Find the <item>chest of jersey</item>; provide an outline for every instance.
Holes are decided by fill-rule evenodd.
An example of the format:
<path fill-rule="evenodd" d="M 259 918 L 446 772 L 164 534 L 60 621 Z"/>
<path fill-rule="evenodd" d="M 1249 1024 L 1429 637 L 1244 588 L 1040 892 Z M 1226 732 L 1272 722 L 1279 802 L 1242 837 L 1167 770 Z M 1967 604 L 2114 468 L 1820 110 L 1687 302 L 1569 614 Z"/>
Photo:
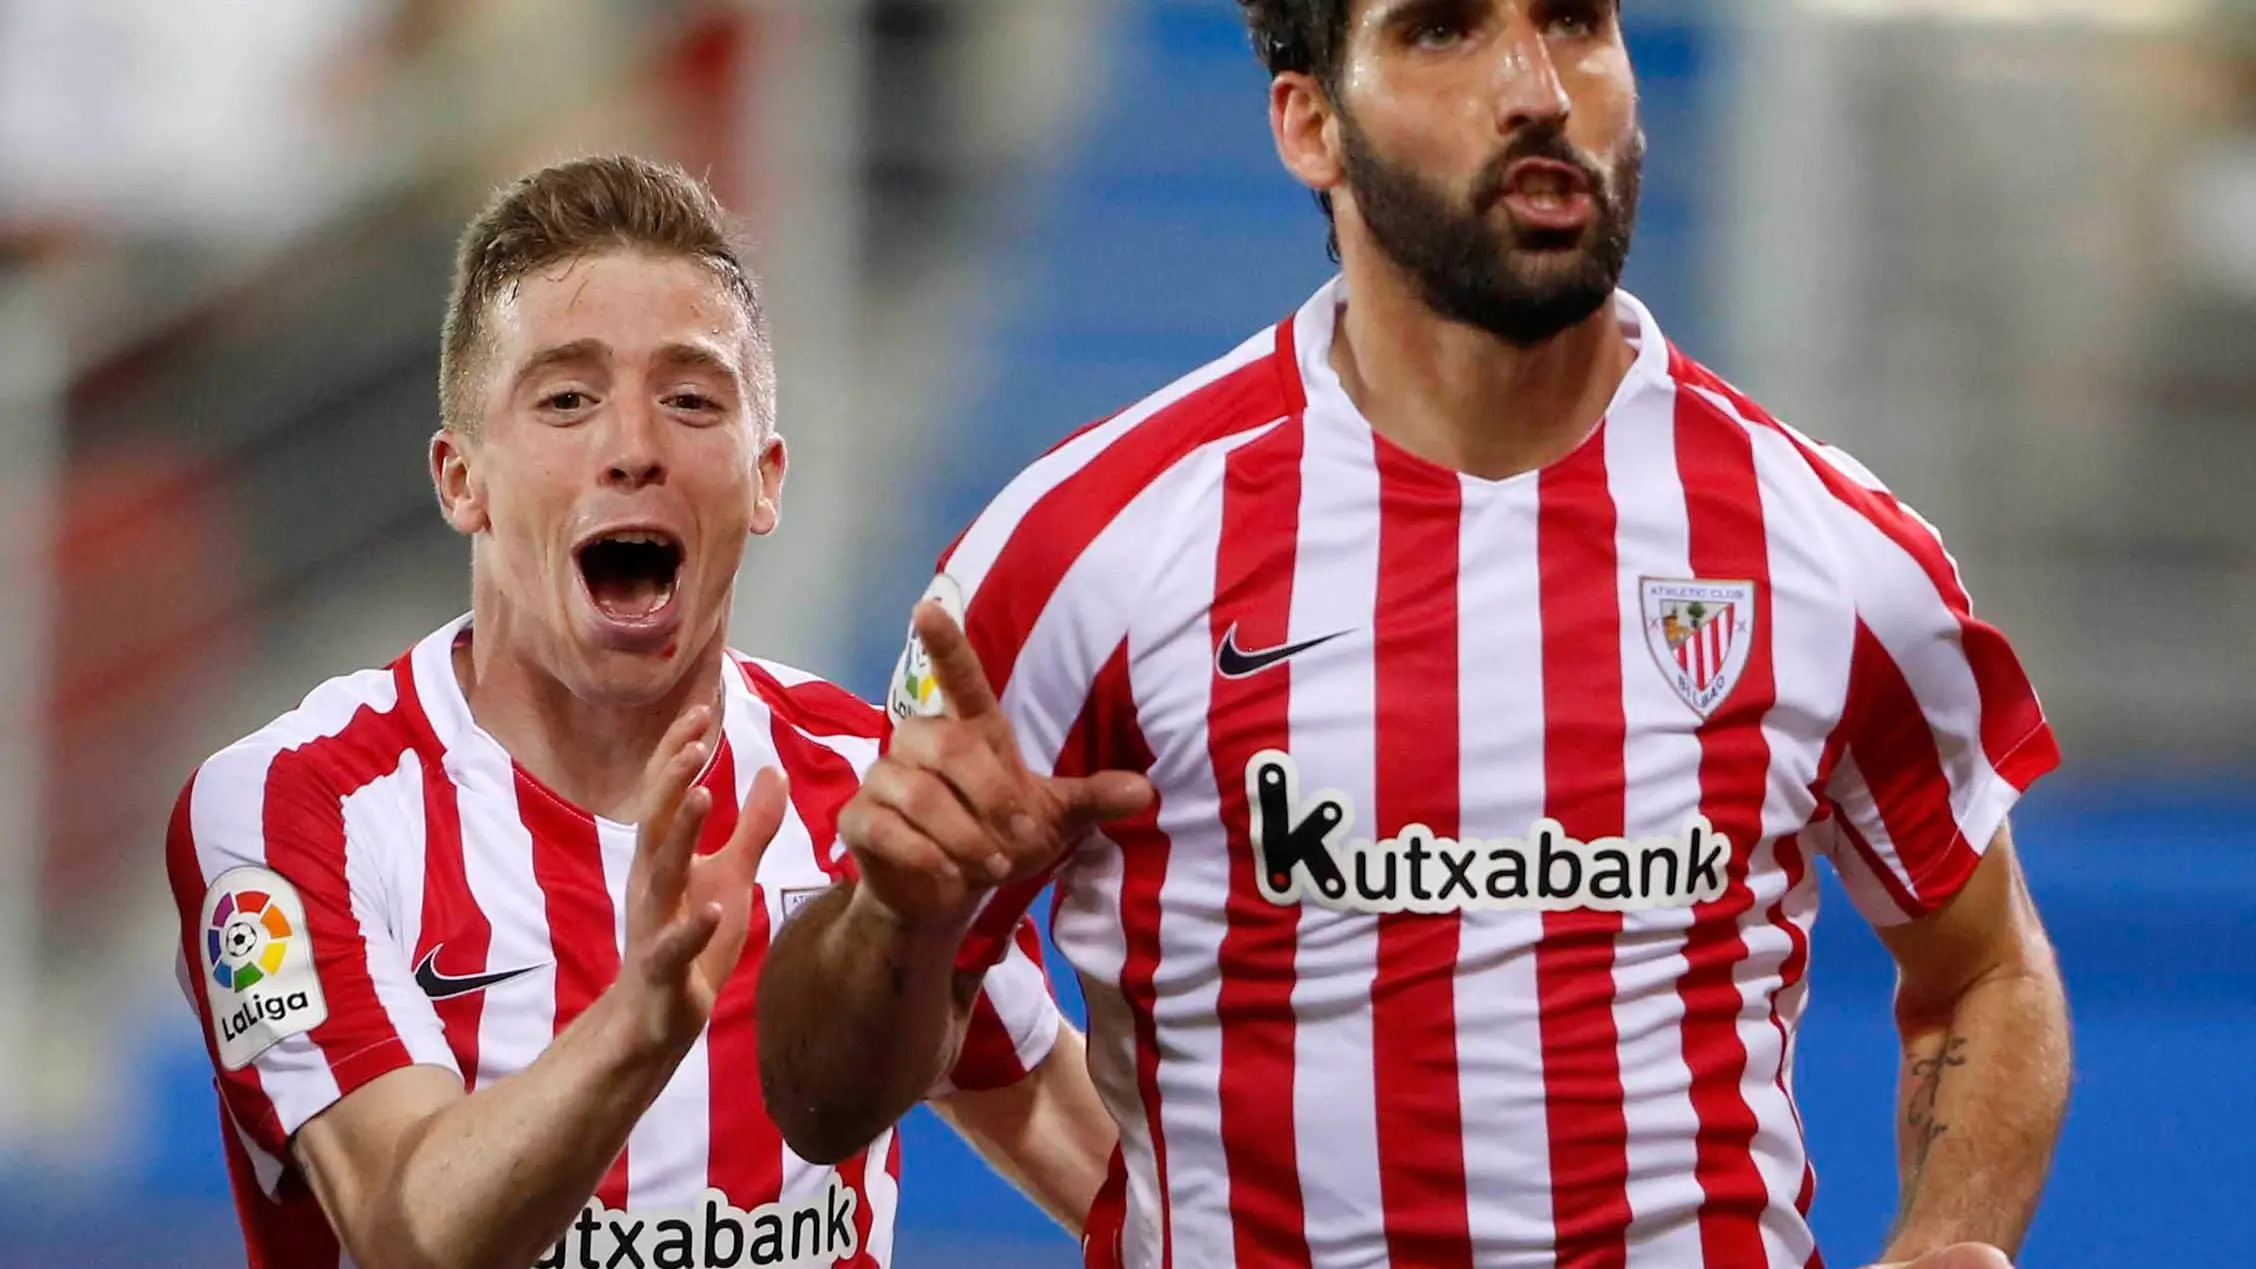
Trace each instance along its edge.
<path fill-rule="evenodd" d="M 1167 803 L 1187 818 L 1209 814 L 1268 901 L 1364 912 L 1655 911 L 1716 900 L 1764 839 L 1792 831 L 1813 813 L 1826 738 L 1840 709 L 1854 618 L 1843 589 L 1765 506 L 1760 485 L 1647 480 L 1649 435 L 1605 433 L 1552 469 L 1499 483 L 1462 478 L 1384 447 L 1326 462 L 1340 438 L 1312 425 L 1291 457 L 1252 446 L 1232 457 L 1214 506 L 1213 535 L 1186 549 L 1149 642 L 1135 646 L 1140 717 Z"/>
<path fill-rule="evenodd" d="M 564 803 L 521 773 L 511 788 L 454 787 L 455 824 L 438 816 L 418 861 L 400 860 L 401 873 L 388 889 L 400 901 L 392 922 L 403 948 L 412 948 L 416 983 L 439 1015 L 466 1081 L 474 1086 L 520 1071 L 618 978 L 626 946 L 629 883 L 636 849 L 633 826 L 602 820 Z M 750 987 L 768 936 L 790 910 L 830 884 L 803 823 L 790 815 L 761 863 L 759 900 L 746 952 L 716 1014 L 714 1029 L 749 1023 Z M 719 849 L 733 824 L 729 792 L 716 788 L 716 804 L 723 808 L 706 826 L 700 851 Z"/>

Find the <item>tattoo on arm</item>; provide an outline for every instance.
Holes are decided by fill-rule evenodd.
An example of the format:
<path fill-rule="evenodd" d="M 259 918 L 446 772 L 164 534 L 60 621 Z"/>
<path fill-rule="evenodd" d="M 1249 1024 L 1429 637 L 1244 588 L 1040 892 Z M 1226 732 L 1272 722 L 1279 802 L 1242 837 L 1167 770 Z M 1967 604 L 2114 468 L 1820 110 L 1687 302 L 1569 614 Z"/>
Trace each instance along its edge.
<path fill-rule="evenodd" d="M 1931 1055 L 1914 1059 L 1907 1070 L 1912 1084 L 1907 1097 L 1904 1126 L 1907 1154 L 1902 1201 L 1903 1213 L 1908 1214 L 1933 1145 L 1948 1129 L 1949 1125 L 1938 1118 L 1937 1106 L 1945 1069 L 1966 1065 L 1967 1037 L 1947 1033 L 1942 1043 Z"/>

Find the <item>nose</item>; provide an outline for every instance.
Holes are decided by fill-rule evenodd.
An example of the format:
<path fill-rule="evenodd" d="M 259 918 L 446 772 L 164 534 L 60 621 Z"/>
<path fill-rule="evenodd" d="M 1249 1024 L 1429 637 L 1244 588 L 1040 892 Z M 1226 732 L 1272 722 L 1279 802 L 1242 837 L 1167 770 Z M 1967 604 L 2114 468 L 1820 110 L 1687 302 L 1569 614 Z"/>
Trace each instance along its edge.
<path fill-rule="evenodd" d="M 1565 124 L 1573 108 L 1541 26 L 1531 18 L 1524 6 L 1514 6 L 1507 36 L 1501 43 L 1495 71 L 1496 126 L 1501 134 L 1510 136 L 1530 128 L 1558 127 Z"/>
<path fill-rule="evenodd" d="M 611 412 L 610 426 L 605 430 L 602 483 L 608 488 L 633 490 L 665 482 L 666 470 L 661 436 L 662 422 L 649 407 L 638 402 L 625 401 Z"/>

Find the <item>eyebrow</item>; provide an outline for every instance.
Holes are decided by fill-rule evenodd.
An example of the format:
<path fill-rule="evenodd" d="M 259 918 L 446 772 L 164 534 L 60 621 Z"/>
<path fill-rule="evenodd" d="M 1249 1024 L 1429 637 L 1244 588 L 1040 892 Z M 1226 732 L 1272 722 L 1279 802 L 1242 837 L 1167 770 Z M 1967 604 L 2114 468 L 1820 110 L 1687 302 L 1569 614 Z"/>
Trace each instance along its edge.
<path fill-rule="evenodd" d="M 608 355 L 610 349 L 602 340 L 586 338 L 544 348 L 532 355 L 514 376 L 513 387 L 521 387 L 541 372 L 554 366 L 600 362 Z"/>
<path fill-rule="evenodd" d="M 542 372 L 556 366 L 598 363 L 611 356 L 611 348 L 601 339 L 585 338 L 541 349 L 531 356 L 513 377 L 515 386 L 521 387 Z M 707 348 L 691 344 L 671 343 L 661 347 L 653 358 L 656 363 L 670 368 L 711 370 L 735 378 L 739 368 L 734 362 Z"/>
<path fill-rule="evenodd" d="M 654 359 L 658 364 L 673 368 L 711 370 L 735 378 L 740 368 L 736 362 L 702 346 L 677 343 L 671 343 L 660 348 Z"/>

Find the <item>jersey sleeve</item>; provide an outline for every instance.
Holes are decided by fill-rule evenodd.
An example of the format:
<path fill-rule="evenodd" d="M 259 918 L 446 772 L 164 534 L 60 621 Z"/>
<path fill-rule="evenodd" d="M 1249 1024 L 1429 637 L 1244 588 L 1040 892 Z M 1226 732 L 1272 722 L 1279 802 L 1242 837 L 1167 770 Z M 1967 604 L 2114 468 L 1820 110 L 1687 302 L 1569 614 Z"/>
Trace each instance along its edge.
<path fill-rule="evenodd" d="M 1045 969 L 1038 933 L 1030 917 L 1021 915 L 1002 958 L 986 970 L 958 1058 L 933 1095 L 962 1090 L 985 1090 L 1009 1086 L 1024 1078 L 1050 1054 L 1062 1022 Z"/>
<path fill-rule="evenodd" d="M 1029 769 L 1039 775 L 1079 775 L 1103 768 L 1112 759 L 1105 744 L 1092 742 L 1091 705 L 1105 690 L 1107 665 L 1124 654 L 1127 620 L 1117 597 L 1132 588 L 1114 576 L 1111 598 L 1097 593 L 1102 563 L 1084 558 L 1067 576 L 1046 575 L 1045 560 L 1016 558 L 1008 551 L 976 579 L 976 589 L 964 585 L 943 566 L 926 592 L 958 620 L 981 659 Z M 959 970 L 1002 970 L 1012 958 L 1030 907 L 1071 855 L 1068 851 L 1041 873 L 988 892 L 957 954 Z M 920 641 L 912 633 L 896 671 L 887 704 L 887 739 L 899 720 L 944 709 Z"/>
<path fill-rule="evenodd" d="M 416 986 L 409 955 L 392 933 L 387 896 L 369 855 L 376 826 L 288 751 L 244 745 L 222 752 L 201 766 L 176 803 L 167 836 L 167 871 L 181 930 L 179 970 L 204 1034 L 224 1109 L 270 1197 L 288 1163 L 287 1141 L 303 1124 L 348 1094 L 389 1071 L 424 1063 L 459 1073 L 431 1002 Z"/>
<path fill-rule="evenodd" d="M 975 651 L 1031 771 L 1076 776 L 1104 769 L 1137 769 L 1140 755 L 1123 728 L 1092 723 L 1094 716 L 1133 721 L 1136 711 L 1127 671 L 1131 624 L 1150 620 L 1156 579 L 1198 564 L 1198 548 L 1185 532 L 1187 508 L 1223 477 L 1225 450 L 1283 419 L 1292 408 L 1276 365 L 1277 335 L 1266 331 L 1221 363 L 1065 440 L 1015 477 L 942 555 L 926 596 L 954 615 Z M 959 968 L 981 970 L 1006 957 L 1022 917 L 1052 876 L 1038 875 L 988 893 L 959 951 Z M 912 633 L 886 693 L 889 723 L 945 709 L 925 651 Z"/>
<path fill-rule="evenodd" d="M 2037 696 L 2004 634 L 1975 614 L 1955 563 L 1934 527 L 1897 499 L 1870 473 L 1837 450 L 1822 449 L 1814 460 L 1830 465 L 1829 482 L 1843 507 L 1844 573 L 1854 594 L 1854 636 L 1845 706 L 1829 745 L 1816 843 L 1830 855 L 1858 909 L 1875 925 L 1900 923 L 1935 911 L 1963 887 L 2022 793 L 2058 763 L 2060 753 Z"/>
<path fill-rule="evenodd" d="M 835 835 L 838 813 L 864 778 L 886 729 L 885 713 L 829 683 L 765 662 L 747 662 L 754 686 L 782 706 L 771 736 L 792 778 L 791 794 L 820 866 L 834 883 L 859 879 L 854 856 Z M 1021 1079 L 1049 1055 L 1061 1021 L 1045 972 L 1038 933 L 1024 917 L 1005 955 L 985 972 L 959 1058 L 928 1095 L 1005 1087 Z"/>

